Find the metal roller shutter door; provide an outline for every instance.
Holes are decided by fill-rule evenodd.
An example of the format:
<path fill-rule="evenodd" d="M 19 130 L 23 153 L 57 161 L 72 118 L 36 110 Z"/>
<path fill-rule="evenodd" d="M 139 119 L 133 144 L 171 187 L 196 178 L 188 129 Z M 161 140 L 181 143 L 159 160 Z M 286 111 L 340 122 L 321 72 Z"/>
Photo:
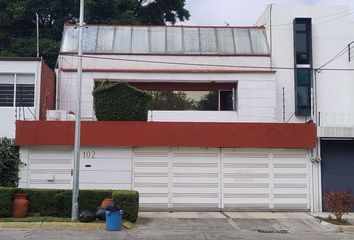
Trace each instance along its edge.
<path fill-rule="evenodd" d="M 354 190 L 354 140 L 321 140 L 321 156 L 322 186 L 323 198 L 327 191 L 346 191 L 350 190 L 353 194 Z M 354 205 L 351 210 L 354 211 Z"/>

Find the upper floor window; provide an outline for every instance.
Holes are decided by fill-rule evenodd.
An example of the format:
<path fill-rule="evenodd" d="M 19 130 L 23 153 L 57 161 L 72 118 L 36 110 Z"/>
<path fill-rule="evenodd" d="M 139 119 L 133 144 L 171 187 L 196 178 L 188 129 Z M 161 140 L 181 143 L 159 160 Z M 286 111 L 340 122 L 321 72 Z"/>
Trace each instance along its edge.
<path fill-rule="evenodd" d="M 0 74 L 0 107 L 32 107 L 34 106 L 35 76 L 34 74 Z"/>
<path fill-rule="evenodd" d="M 233 100 L 234 102 L 233 91 L 231 90 L 220 90 L 218 91 L 152 91 L 150 92 L 152 96 L 151 110 L 188 110 L 211 111 L 220 111 L 235 110 Z"/>
<path fill-rule="evenodd" d="M 295 18 L 294 21 L 294 38 L 295 56 L 295 60 L 296 64 L 311 64 L 311 32 L 311 19 L 309 18 Z"/>
<path fill-rule="evenodd" d="M 175 82 L 129 82 L 129 84 L 141 90 L 146 91 L 151 94 L 152 98 L 149 110 L 162 110 L 181 111 L 185 110 L 206 111 L 236 111 L 236 92 L 237 84 L 236 82 L 226 83 L 205 82 L 201 83 Z M 99 81 L 96 81 L 95 83 L 96 87 Z"/>

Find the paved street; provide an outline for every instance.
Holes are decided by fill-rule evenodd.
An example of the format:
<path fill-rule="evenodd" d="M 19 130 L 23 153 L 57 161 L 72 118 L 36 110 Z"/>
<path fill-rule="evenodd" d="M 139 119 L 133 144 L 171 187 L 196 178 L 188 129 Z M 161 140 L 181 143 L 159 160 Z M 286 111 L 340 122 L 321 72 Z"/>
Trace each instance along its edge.
<path fill-rule="evenodd" d="M 225 215 L 220 213 L 177 213 L 173 214 L 165 213 L 142 213 L 135 229 L 131 230 L 124 230 L 120 232 L 108 232 L 103 229 L 103 223 L 100 229 L 82 230 L 73 228 L 69 229 L 65 228 L 57 229 L 54 225 L 51 230 L 50 227 L 18 229 L 14 228 L 0 228 L 0 239 L 8 240 L 23 239 L 31 240 L 58 239 L 118 239 L 194 239 L 202 240 L 237 239 L 251 239 L 258 240 L 262 239 L 269 240 L 285 239 L 290 240 L 296 239 L 317 240 L 345 240 L 354 239 L 354 233 L 348 234 L 331 232 L 327 226 L 321 225 L 317 219 L 313 218 L 306 214 L 294 215 L 287 215 L 267 213 L 263 215 L 259 213 L 250 214 L 242 213 L 226 213 Z"/>

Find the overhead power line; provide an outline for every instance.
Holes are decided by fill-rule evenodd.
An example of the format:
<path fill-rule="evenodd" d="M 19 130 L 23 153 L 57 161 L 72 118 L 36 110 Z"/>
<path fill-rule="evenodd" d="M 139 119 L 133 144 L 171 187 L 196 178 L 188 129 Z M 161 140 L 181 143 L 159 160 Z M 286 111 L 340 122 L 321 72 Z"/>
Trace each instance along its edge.
<path fill-rule="evenodd" d="M 147 60 L 137 59 L 123 58 L 111 57 L 107 57 L 88 55 L 84 55 L 81 57 L 91 59 L 98 59 L 115 61 L 136 62 L 146 63 L 161 64 L 171 65 L 192 66 L 217 67 L 234 68 L 262 69 L 271 70 L 273 69 L 276 70 L 292 70 L 296 69 L 294 67 L 274 66 L 273 67 L 267 66 L 260 66 L 238 65 L 227 65 L 217 64 L 195 63 L 178 62 L 170 61 L 163 61 Z M 354 69 L 352 68 L 323 68 L 323 67 L 319 70 L 324 71 L 354 71 Z M 75 57 L 79 57 L 75 54 L 62 54 L 65 55 Z M 319 68 L 314 68 L 310 69 L 315 71 Z"/>

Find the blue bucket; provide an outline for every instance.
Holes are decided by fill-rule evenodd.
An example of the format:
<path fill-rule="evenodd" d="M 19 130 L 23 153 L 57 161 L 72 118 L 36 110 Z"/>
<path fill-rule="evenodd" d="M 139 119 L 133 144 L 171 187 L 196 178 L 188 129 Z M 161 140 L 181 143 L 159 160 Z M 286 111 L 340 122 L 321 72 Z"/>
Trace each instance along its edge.
<path fill-rule="evenodd" d="M 118 211 L 107 211 L 106 209 L 106 230 L 109 231 L 120 231 L 121 229 L 121 220 L 122 218 L 123 212 L 122 210 Z"/>

